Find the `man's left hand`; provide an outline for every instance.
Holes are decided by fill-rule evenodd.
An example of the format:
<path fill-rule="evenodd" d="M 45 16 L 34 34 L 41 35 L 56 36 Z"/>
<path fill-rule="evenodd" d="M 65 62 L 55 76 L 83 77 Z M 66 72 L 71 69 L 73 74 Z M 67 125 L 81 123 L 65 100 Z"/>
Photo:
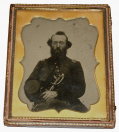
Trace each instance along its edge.
<path fill-rule="evenodd" d="M 55 99 L 53 98 L 57 97 L 58 93 L 55 91 L 46 91 L 42 93 L 41 96 L 42 96 L 45 101 L 46 99 L 46 101 L 50 99 Z"/>

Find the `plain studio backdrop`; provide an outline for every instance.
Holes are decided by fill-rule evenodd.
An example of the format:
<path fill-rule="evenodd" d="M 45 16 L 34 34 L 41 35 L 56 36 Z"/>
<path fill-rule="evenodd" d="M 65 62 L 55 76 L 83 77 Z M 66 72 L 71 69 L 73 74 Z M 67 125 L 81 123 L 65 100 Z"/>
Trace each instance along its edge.
<path fill-rule="evenodd" d="M 119 71 L 119 64 L 118 60 L 119 52 L 119 42 L 118 36 L 119 26 L 119 16 L 118 18 L 119 8 L 118 1 L 107 0 L 103 0 L 97 1 L 93 0 L 87 1 L 89 0 L 78 1 L 80 0 L 66 1 L 59 2 L 59 1 L 49 1 L 47 0 L 41 1 L 35 0 L 37 1 L 27 0 L 19 0 L 21 1 L 15 0 L 8 0 L 10 1 L 5 0 L 3 1 L 1 1 L 0 6 L 1 4 L 0 13 L 0 35 L 0 56 L 1 64 L 0 66 L 1 74 L 0 78 L 1 82 L 0 103 L 1 101 L 0 112 L 0 122 L 1 132 L 4 131 L 4 132 L 13 131 L 18 131 L 16 132 L 25 131 L 26 129 L 30 132 L 33 131 L 37 132 L 38 131 L 48 131 L 52 132 L 59 131 L 69 131 L 67 132 L 76 131 L 86 131 L 88 130 L 86 129 L 80 129 L 80 130 L 73 128 L 74 129 L 68 128 L 46 128 L 34 128 L 29 127 L 29 128 L 24 127 L 20 128 L 16 127 L 8 127 L 4 126 L 3 122 L 3 118 L 4 100 L 5 83 L 6 67 L 7 50 L 8 34 L 9 15 L 9 10 L 10 4 L 32 4 L 109 4 L 110 8 L 111 6 L 112 25 L 112 31 L 113 49 L 114 68 L 114 77 L 115 95 L 115 103 L 117 107 L 116 114 L 116 124 L 115 129 L 109 129 L 111 130 L 106 129 L 105 131 L 111 131 L 118 132 L 119 130 L 119 125 L 118 127 L 119 121 L 119 109 L 118 111 L 119 104 L 119 100 L 118 96 L 119 90 L 119 83 L 118 79 Z M 100 131 L 100 129 L 94 130 L 96 129 L 89 129 L 88 131 Z"/>

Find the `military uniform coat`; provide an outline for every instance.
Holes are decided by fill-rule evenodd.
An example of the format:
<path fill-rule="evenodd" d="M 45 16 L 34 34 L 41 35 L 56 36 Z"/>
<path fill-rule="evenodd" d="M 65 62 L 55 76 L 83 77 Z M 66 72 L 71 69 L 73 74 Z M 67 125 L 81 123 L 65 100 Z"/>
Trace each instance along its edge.
<path fill-rule="evenodd" d="M 35 105 L 39 104 L 37 108 L 33 109 L 33 111 L 37 111 L 42 110 L 55 108 L 57 111 L 60 111 L 64 109 L 71 109 L 71 110 L 84 112 L 87 111 L 87 108 L 82 104 L 78 98 L 80 98 L 85 92 L 85 87 L 86 87 L 83 70 L 81 66 L 80 62 L 73 60 L 67 57 L 59 62 L 53 60 L 51 56 L 50 58 L 40 61 L 38 63 L 29 77 L 26 81 L 24 87 L 25 93 L 28 99 L 32 102 L 34 102 L 34 106 L 37 106 Z M 59 75 L 61 75 L 63 72 L 64 76 L 63 80 L 59 84 L 55 86 L 54 91 L 57 91 L 58 95 L 55 99 L 48 102 L 49 103 L 42 101 L 39 97 L 41 93 L 45 91 L 50 89 L 53 83 Z"/>

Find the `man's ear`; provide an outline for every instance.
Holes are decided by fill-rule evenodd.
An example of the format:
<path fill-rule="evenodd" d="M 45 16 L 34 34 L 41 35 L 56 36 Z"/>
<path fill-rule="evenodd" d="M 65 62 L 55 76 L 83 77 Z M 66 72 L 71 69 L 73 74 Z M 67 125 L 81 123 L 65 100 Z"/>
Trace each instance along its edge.
<path fill-rule="evenodd" d="M 69 48 L 73 45 L 72 44 L 69 40 L 67 43 L 67 47 Z"/>
<path fill-rule="evenodd" d="M 50 38 L 47 42 L 47 44 L 51 47 L 52 40 Z"/>

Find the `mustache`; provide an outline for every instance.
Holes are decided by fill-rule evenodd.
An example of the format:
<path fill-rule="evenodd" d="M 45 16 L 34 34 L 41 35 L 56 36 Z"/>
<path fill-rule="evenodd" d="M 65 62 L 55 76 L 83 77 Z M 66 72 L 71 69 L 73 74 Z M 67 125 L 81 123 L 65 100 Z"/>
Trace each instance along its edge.
<path fill-rule="evenodd" d="M 54 50 L 55 49 L 51 49 L 51 54 L 53 55 L 57 55 L 62 54 L 62 52 L 60 48 L 58 46 L 58 48 Z"/>
<path fill-rule="evenodd" d="M 54 50 L 54 54 L 60 54 L 62 52 L 60 48 L 58 48 Z"/>

